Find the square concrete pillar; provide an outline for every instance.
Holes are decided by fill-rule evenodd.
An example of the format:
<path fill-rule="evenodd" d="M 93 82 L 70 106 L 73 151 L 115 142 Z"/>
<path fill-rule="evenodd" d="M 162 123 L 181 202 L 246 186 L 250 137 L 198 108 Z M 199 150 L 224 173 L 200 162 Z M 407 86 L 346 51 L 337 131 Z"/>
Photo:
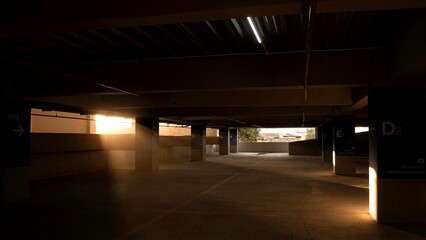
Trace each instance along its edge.
<path fill-rule="evenodd" d="M 205 126 L 201 125 L 192 125 L 191 128 L 191 161 L 204 161 L 206 158 L 206 130 Z"/>
<path fill-rule="evenodd" d="M 229 130 L 230 138 L 230 153 L 237 153 L 238 151 L 238 129 L 231 129 Z"/>
<path fill-rule="evenodd" d="M 370 128 L 369 135 L 369 154 L 370 166 L 369 170 L 370 214 L 378 223 L 393 224 L 393 223 L 426 224 L 426 122 L 426 102 L 425 85 L 417 86 L 377 87 L 370 92 L 368 100 Z"/>
<path fill-rule="evenodd" d="M 229 129 L 227 128 L 220 128 L 219 131 L 219 154 L 222 155 L 228 155 L 229 153 L 230 144 L 229 137 Z"/>
<path fill-rule="evenodd" d="M 159 167 L 159 122 L 158 118 L 136 118 L 135 146 L 135 171 L 148 172 L 158 171 Z"/>
<path fill-rule="evenodd" d="M 1 134 L 3 149 L 1 178 L 2 196 L 3 202 L 19 200 L 29 197 L 29 171 L 30 149 L 30 130 L 31 112 L 30 107 L 25 104 L 13 101 L 6 101 L 6 106 L 3 110 L 3 114 L 1 122 L 2 134 Z"/>
<path fill-rule="evenodd" d="M 333 119 L 333 166 L 334 174 L 339 175 L 356 175 L 356 167 L 355 144 L 355 118 L 352 114 L 348 116 L 335 116 Z"/>
<path fill-rule="evenodd" d="M 322 147 L 322 161 L 325 162 L 332 162 L 333 160 L 333 134 L 332 121 L 329 121 L 324 123 L 321 129 Z"/>

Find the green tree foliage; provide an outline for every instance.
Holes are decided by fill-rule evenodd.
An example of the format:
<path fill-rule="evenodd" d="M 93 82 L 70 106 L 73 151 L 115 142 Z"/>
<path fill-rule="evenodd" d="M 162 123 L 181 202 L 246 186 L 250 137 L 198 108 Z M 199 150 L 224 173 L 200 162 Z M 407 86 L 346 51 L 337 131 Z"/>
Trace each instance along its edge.
<path fill-rule="evenodd" d="M 238 131 L 238 140 L 241 142 L 256 142 L 258 137 L 259 137 L 260 129 L 256 128 L 239 128 Z"/>

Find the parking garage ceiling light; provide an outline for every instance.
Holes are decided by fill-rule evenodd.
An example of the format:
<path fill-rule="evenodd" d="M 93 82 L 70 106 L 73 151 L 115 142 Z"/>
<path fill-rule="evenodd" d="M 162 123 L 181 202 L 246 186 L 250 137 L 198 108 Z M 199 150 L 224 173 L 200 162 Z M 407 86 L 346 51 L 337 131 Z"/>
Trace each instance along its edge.
<path fill-rule="evenodd" d="M 252 30 L 254 33 L 259 44 L 262 43 L 262 42 L 258 33 L 255 26 L 253 21 L 251 17 L 247 17 L 247 21 L 248 20 Z"/>

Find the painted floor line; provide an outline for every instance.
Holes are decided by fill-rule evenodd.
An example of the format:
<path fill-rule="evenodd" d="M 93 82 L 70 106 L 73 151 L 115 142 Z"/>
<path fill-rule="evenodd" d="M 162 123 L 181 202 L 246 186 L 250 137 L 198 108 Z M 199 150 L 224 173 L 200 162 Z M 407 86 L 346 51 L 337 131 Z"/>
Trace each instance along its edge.
<path fill-rule="evenodd" d="M 138 226 L 132 229 L 123 235 L 116 238 L 114 239 L 117 240 L 123 240 L 128 238 L 132 236 L 147 227 L 161 220 L 171 214 L 177 211 L 191 202 L 203 195 L 208 193 L 224 184 L 234 178 L 252 169 L 266 160 L 266 158 L 264 158 L 249 167 L 242 170 L 236 173 L 220 182 L 206 190 L 202 192 L 187 200 L 171 209 L 161 214 L 146 222 L 145 222 Z"/>

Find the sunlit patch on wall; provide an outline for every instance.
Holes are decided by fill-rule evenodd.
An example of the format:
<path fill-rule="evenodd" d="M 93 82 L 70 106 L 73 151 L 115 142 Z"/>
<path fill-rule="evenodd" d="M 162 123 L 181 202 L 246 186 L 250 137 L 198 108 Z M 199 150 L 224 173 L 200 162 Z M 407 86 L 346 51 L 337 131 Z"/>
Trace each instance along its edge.
<path fill-rule="evenodd" d="M 99 134 L 134 134 L 135 130 L 134 118 L 128 118 L 109 116 L 100 115 L 96 115 L 95 117 L 96 125 L 96 133 Z"/>

